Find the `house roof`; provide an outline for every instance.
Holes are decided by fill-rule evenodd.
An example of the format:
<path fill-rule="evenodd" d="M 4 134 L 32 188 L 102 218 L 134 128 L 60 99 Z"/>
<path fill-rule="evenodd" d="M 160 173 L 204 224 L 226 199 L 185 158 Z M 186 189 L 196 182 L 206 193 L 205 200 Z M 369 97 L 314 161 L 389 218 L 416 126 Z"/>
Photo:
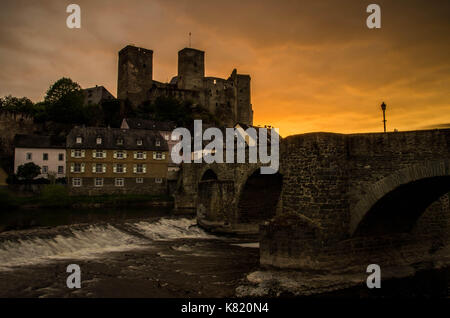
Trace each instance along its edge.
<path fill-rule="evenodd" d="M 168 146 L 166 142 L 159 132 L 155 131 L 139 129 L 126 129 L 114 128 L 92 127 L 75 127 L 69 133 L 66 140 L 67 148 L 76 149 L 118 149 L 141 150 L 147 150 L 168 151 Z M 77 136 L 82 138 L 82 144 L 76 143 Z M 102 138 L 101 144 L 97 144 L 97 138 Z M 142 145 L 137 144 L 137 140 L 142 140 Z M 118 144 L 118 140 L 122 140 L 123 144 Z M 159 146 L 157 146 L 157 141 L 159 141 Z"/>
<path fill-rule="evenodd" d="M 168 122 L 159 121 L 142 119 L 136 118 L 125 118 L 124 120 L 127 124 L 130 129 L 143 129 L 148 130 L 167 131 L 171 131 L 176 128 L 176 124 L 173 122 L 168 121 Z"/>
<path fill-rule="evenodd" d="M 65 148 L 66 144 L 64 139 L 58 136 L 51 136 L 31 135 L 17 134 L 14 139 L 14 144 L 16 148 Z"/>

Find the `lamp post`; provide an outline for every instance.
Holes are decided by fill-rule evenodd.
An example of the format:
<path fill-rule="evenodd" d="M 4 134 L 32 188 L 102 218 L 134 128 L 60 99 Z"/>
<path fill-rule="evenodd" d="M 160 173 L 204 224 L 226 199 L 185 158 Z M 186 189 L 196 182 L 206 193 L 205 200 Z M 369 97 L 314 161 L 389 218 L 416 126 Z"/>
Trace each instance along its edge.
<path fill-rule="evenodd" d="M 382 101 L 381 107 L 383 114 L 383 119 L 384 131 L 386 134 L 386 119 L 385 115 L 386 109 L 386 104 L 383 102 Z"/>

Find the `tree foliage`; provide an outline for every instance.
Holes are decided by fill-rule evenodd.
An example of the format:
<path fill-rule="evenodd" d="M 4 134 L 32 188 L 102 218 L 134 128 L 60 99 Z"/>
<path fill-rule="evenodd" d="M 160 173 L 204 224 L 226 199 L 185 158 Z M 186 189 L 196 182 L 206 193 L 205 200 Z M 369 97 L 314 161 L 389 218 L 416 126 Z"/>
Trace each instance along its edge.
<path fill-rule="evenodd" d="M 32 101 L 29 99 L 25 97 L 20 98 L 11 96 L 12 95 L 9 95 L 2 98 L 0 98 L 0 101 L 1 109 L 4 110 L 15 113 L 19 113 L 32 114 L 34 109 L 34 105 Z"/>
<path fill-rule="evenodd" d="M 19 166 L 17 172 L 17 176 L 28 181 L 30 181 L 37 177 L 41 172 L 41 168 L 37 165 L 32 162 L 31 162 Z"/>
<path fill-rule="evenodd" d="M 44 100 L 45 102 L 50 104 L 55 103 L 59 101 L 67 95 L 78 94 L 82 94 L 81 90 L 81 86 L 77 83 L 68 78 L 63 77 L 50 86 L 46 93 Z"/>

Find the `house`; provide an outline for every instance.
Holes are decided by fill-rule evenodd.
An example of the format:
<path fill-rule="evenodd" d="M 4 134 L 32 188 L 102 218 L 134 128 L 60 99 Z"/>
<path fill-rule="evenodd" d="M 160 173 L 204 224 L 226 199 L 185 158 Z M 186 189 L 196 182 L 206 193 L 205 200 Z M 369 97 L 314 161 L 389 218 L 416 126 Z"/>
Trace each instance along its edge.
<path fill-rule="evenodd" d="M 102 103 L 104 101 L 114 100 L 116 98 L 103 86 L 94 86 L 96 87 L 87 88 L 82 90 L 84 97 L 84 105 L 95 104 L 93 105 L 98 105 Z"/>
<path fill-rule="evenodd" d="M 172 138 L 172 131 L 176 128 L 176 124 L 173 122 L 166 122 L 150 120 L 135 118 L 125 118 L 122 120 L 121 127 L 123 129 L 141 129 L 153 131 L 158 131 L 161 135 L 166 141 L 168 145 L 168 151 L 170 156 L 173 146 L 179 142 L 179 139 L 175 138 Z M 169 166 L 172 171 L 178 169 L 176 164 L 169 158 Z"/>
<path fill-rule="evenodd" d="M 32 162 L 41 167 L 41 174 L 36 178 L 48 178 L 49 174 L 53 174 L 57 178 L 65 177 L 66 173 L 66 156 L 65 141 L 55 136 L 25 135 L 17 134 L 14 139 L 15 152 L 14 155 L 14 172 L 17 173 L 18 167 L 21 165 Z"/>
<path fill-rule="evenodd" d="M 76 127 L 71 130 L 66 139 L 67 149 L 68 184 L 71 193 L 83 194 L 124 193 L 149 194 L 165 194 L 167 190 L 168 152 L 167 141 L 156 131 L 129 129 L 90 127 Z"/>

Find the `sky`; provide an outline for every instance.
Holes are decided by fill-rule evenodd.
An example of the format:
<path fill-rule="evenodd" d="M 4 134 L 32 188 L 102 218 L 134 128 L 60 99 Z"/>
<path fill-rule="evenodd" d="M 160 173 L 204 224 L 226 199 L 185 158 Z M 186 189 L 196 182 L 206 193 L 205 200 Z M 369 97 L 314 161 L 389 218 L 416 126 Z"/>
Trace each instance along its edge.
<path fill-rule="evenodd" d="M 167 82 L 177 73 L 177 51 L 189 45 L 189 32 L 192 32 L 192 47 L 205 51 L 205 75 L 227 78 L 235 67 L 242 74 L 250 74 L 252 81 L 251 86 L 254 124 L 278 127 L 282 136 L 319 131 L 343 133 L 377 132 L 383 129 L 380 104 L 384 101 L 387 105 L 387 130 L 398 131 L 450 127 L 450 0 L 421 1 L 413 0 L 380 1 L 340 0 L 305 1 L 297 0 L 107 0 L 45 0 L 39 1 L 17 0 L 0 0 L 0 95 L 25 96 L 36 102 L 41 100 L 50 85 L 62 76 L 71 78 L 85 88 L 101 84 L 116 96 L 118 51 L 130 44 L 154 50 L 153 78 L 158 81 Z M 76 2 L 81 8 L 81 29 L 69 29 L 66 25 L 66 6 Z M 381 29 L 370 29 L 365 25 L 368 14 L 365 9 L 371 2 L 381 6 Z"/>

